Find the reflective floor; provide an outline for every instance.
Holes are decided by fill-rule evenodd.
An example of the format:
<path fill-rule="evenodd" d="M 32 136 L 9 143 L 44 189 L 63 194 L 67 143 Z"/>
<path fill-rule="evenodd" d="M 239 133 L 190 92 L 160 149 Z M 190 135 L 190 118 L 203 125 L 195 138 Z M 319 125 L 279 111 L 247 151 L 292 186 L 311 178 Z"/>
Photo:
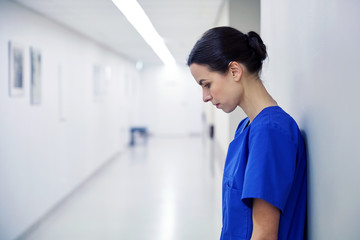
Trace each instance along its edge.
<path fill-rule="evenodd" d="M 208 153 L 211 146 L 200 137 L 190 137 L 188 138 L 151 138 L 146 142 L 141 142 L 134 147 L 121 154 L 83 187 L 58 208 L 37 228 L 25 239 L 38 240 L 89 240 L 93 239 L 100 240 L 122 239 L 127 240 L 206 240 L 219 239 L 221 227 L 221 166 Z"/>

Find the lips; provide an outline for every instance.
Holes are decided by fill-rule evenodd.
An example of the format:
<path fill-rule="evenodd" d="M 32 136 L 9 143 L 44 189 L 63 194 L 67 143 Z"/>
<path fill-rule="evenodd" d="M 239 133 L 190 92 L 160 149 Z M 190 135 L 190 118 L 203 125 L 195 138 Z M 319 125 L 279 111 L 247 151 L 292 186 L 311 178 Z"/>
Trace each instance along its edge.
<path fill-rule="evenodd" d="M 215 107 L 219 108 L 220 104 L 221 103 L 213 103 L 212 101 L 212 103 Z"/>

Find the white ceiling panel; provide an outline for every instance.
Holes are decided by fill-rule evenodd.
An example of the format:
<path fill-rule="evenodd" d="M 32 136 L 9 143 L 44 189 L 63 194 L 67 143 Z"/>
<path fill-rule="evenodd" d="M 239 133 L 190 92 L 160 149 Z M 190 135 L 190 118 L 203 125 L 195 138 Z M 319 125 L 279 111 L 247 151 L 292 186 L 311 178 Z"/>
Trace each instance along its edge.
<path fill-rule="evenodd" d="M 158 57 L 116 7 L 111 0 L 12 0 L 26 7 L 84 35 L 105 46 L 133 61 L 142 61 L 146 64 L 163 64 Z M 195 42 L 204 31 L 214 25 L 215 19 L 223 0 L 138 0 L 139 4 L 142 6 L 160 35 L 179 64 L 185 64 L 187 56 L 192 47 Z"/>

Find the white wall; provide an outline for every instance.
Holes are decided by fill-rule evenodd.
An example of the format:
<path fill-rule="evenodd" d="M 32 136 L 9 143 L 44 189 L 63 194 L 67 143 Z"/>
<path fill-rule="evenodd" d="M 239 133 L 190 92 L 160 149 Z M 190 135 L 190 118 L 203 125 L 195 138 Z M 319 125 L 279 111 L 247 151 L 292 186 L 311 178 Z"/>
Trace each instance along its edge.
<path fill-rule="evenodd" d="M 202 98 L 200 86 L 198 86 L 192 76 L 188 67 L 184 66 L 169 67 L 170 66 L 155 66 L 145 67 L 141 73 L 140 88 L 140 115 L 137 121 L 138 125 L 143 125 L 148 127 L 151 134 L 158 136 L 177 136 L 200 135 L 202 132 L 202 122 L 201 118 L 203 110 L 201 102 Z"/>
<path fill-rule="evenodd" d="M 229 0 L 229 24 L 234 27 L 238 29 L 244 33 L 248 33 L 250 31 L 260 32 L 260 0 Z"/>
<path fill-rule="evenodd" d="M 270 57 L 263 75 L 270 88 L 271 92 L 281 106 L 295 117 L 301 128 L 305 131 L 308 149 L 309 199 L 309 239 L 317 240 L 322 239 L 330 240 L 334 239 L 360 239 L 360 193 L 359 189 L 360 181 L 360 151 L 359 144 L 360 124 L 359 101 L 358 96 L 360 85 L 358 69 L 360 52 L 359 48 L 360 36 L 360 6 L 359 1 L 351 0 L 342 1 L 338 0 L 328 1 L 323 0 L 289 1 L 276 1 L 261 1 L 261 34 L 268 47 L 268 52 Z"/>
<path fill-rule="evenodd" d="M 103 49 L 85 38 L 9 1 L 0 1 L 0 144 L 0 239 L 13 239 L 24 231 L 90 175 L 93 171 L 120 151 L 128 142 L 128 126 L 131 119 L 130 111 L 132 95 L 127 91 L 138 78 L 136 69 L 117 55 Z M 19 42 L 25 49 L 24 73 L 25 93 L 22 97 L 8 97 L 8 40 Z M 40 105 L 30 105 L 30 67 L 29 46 L 40 48 L 42 55 L 42 101 Z M 111 70 L 105 86 L 106 94 L 95 99 L 93 93 L 93 67 L 96 63 Z M 59 99 L 59 85 L 63 86 L 61 101 Z M 59 108 L 60 101 L 62 114 Z"/>

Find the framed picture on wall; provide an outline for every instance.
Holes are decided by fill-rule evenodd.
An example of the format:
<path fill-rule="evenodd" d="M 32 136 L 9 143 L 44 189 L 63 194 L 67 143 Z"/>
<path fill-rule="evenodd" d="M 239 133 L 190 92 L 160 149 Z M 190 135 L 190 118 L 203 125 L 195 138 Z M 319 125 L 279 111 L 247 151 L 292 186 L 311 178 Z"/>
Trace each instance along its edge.
<path fill-rule="evenodd" d="M 24 49 L 22 46 L 11 41 L 10 40 L 8 44 L 9 62 L 9 95 L 12 96 L 19 96 L 24 95 Z"/>
<path fill-rule="evenodd" d="M 107 76 L 106 71 L 104 67 L 99 65 L 94 65 L 93 70 L 93 93 L 95 101 L 101 101 L 102 99 L 106 94 L 106 90 L 107 86 L 106 87 Z"/>
<path fill-rule="evenodd" d="M 67 114 L 68 110 L 67 108 L 68 104 L 67 105 L 68 102 L 66 98 L 67 95 L 65 94 L 66 92 L 67 87 L 68 87 L 62 76 L 63 74 L 63 69 L 61 64 L 59 64 L 58 67 L 58 75 L 57 73 L 58 79 L 58 111 L 59 119 L 61 122 L 65 122 L 67 118 Z"/>
<path fill-rule="evenodd" d="M 31 71 L 31 87 L 30 85 L 31 104 L 36 105 L 41 103 L 41 54 L 39 50 L 34 48 L 30 48 Z"/>
<path fill-rule="evenodd" d="M 96 64 L 93 68 L 93 93 L 95 98 L 101 96 L 102 77 L 103 77 L 102 70 L 101 66 L 97 65 Z"/>

